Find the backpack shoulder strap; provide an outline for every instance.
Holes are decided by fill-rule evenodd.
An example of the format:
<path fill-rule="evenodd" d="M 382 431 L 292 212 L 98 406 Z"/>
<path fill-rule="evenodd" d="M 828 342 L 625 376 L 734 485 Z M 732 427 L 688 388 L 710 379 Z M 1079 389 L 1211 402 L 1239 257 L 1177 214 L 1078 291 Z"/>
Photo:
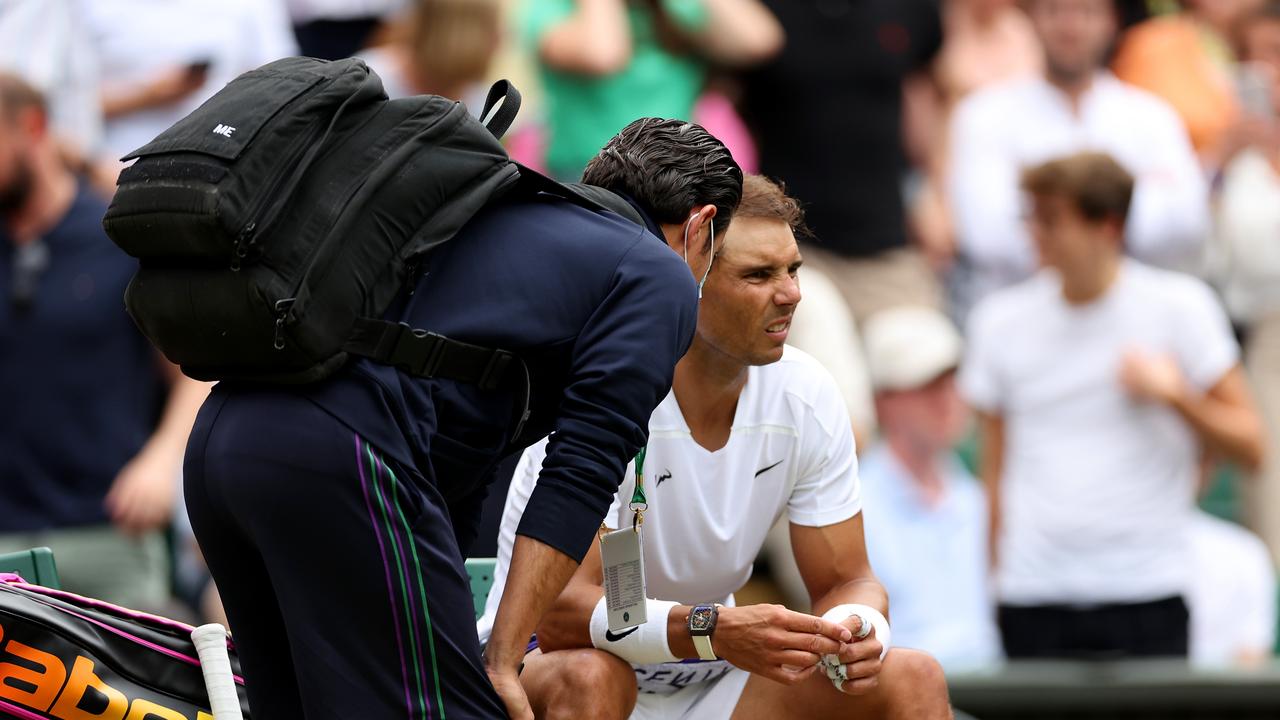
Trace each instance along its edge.
<path fill-rule="evenodd" d="M 613 192 L 600 187 L 579 183 L 568 184 L 562 183 L 517 163 L 520 175 L 519 182 L 527 192 L 536 193 L 541 192 L 557 196 L 592 211 L 611 211 L 642 227 L 645 223 L 638 210 L 625 199 Z"/>

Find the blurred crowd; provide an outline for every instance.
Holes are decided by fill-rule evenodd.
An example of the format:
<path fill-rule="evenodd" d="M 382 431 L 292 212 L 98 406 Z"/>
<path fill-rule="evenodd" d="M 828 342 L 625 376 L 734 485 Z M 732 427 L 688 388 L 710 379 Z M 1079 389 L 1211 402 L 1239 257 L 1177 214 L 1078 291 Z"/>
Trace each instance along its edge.
<path fill-rule="evenodd" d="M 178 478 L 187 430 L 207 388 L 170 368 L 133 329 L 120 301 L 134 265 L 101 233 L 100 220 L 124 159 L 242 72 L 288 55 L 365 59 L 392 97 L 428 93 L 455 98 L 478 113 L 491 80 L 512 77 L 527 100 L 507 143 L 513 158 L 568 182 L 615 132 L 639 116 L 695 120 L 726 142 L 744 169 L 778 179 L 805 205 L 803 294 L 791 341 L 827 366 L 843 390 L 857 438 L 869 553 L 890 595 L 895 644 L 929 650 L 951 671 L 978 669 L 1006 658 L 1180 655 L 1211 665 L 1257 664 L 1275 647 L 1280 505 L 1280 2 L 1269 0 L 302 0 L 0 0 L 0 289 L 0 476 L 0 552 L 49 544 L 68 588 L 123 604 L 180 615 L 218 618 L 218 603 L 183 517 Z M 808 603 L 783 552 L 770 552 L 767 567 L 796 607 Z"/>

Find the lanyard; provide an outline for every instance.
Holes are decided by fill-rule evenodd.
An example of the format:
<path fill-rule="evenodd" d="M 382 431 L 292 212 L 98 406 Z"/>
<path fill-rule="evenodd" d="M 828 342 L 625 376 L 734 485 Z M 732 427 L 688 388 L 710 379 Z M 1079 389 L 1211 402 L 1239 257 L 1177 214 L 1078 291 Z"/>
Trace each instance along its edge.
<path fill-rule="evenodd" d="M 648 505 L 643 486 L 643 467 L 648 447 L 642 447 L 635 458 L 635 474 L 636 478 L 635 487 L 629 506 L 634 513 L 633 528 L 637 529 L 643 524 L 643 513 L 647 510 Z"/>

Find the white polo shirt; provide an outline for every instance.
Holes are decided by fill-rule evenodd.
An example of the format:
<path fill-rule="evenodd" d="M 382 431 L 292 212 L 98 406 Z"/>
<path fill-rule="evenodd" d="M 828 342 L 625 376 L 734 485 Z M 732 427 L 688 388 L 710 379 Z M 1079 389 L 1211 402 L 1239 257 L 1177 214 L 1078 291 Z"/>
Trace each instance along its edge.
<path fill-rule="evenodd" d="M 1190 576 L 1188 536 L 1199 471 L 1200 442 L 1190 426 L 1172 409 L 1159 403 L 1134 400 L 1118 380 L 1122 357 L 1128 349 L 1171 355 L 1196 391 L 1207 391 L 1238 363 L 1238 349 L 1227 318 L 1209 288 L 1197 279 L 1126 260 L 1114 285 L 1099 299 L 1078 307 L 1063 300 L 1058 275 L 1045 269 L 1026 282 L 993 294 L 974 310 L 968 330 L 968 350 L 959 376 L 961 391 L 975 408 L 1004 417 L 1005 436 L 997 578 L 1000 602 L 1017 605 L 1143 602 L 1185 593 Z"/>
<path fill-rule="evenodd" d="M 771 526 L 785 513 L 798 525 L 823 526 L 849 520 L 861 511 L 856 455 L 848 412 L 832 376 L 811 357 L 789 346 L 778 363 L 749 368 L 727 445 L 713 453 L 696 444 L 672 391 L 651 415 L 644 481 L 649 508 L 644 519 L 644 555 L 649 597 L 691 604 L 714 602 L 730 604 L 732 594 L 745 584 Z M 519 520 L 536 480 L 545 452 L 545 441 L 526 450 L 512 480 L 501 525 L 495 584 L 477 631 L 487 641 L 504 585 Z M 629 505 L 635 482 L 633 462 L 604 523 L 613 528 L 631 524 Z"/>

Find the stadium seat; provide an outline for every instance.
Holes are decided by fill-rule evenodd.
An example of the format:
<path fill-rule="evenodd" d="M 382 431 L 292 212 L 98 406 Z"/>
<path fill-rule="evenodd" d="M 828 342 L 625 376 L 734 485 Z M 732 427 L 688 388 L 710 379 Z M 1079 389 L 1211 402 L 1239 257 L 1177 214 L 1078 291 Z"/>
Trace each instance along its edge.
<path fill-rule="evenodd" d="M 465 562 L 465 567 L 469 577 L 474 610 L 477 620 L 483 613 L 488 595 L 494 583 L 494 571 L 496 567 L 496 558 L 468 558 Z"/>
<path fill-rule="evenodd" d="M 60 584 L 52 551 L 47 547 L 39 547 L 33 549 L 4 554 L 0 554 L 0 572 L 17 573 L 27 582 L 55 589 L 60 589 Z"/>

